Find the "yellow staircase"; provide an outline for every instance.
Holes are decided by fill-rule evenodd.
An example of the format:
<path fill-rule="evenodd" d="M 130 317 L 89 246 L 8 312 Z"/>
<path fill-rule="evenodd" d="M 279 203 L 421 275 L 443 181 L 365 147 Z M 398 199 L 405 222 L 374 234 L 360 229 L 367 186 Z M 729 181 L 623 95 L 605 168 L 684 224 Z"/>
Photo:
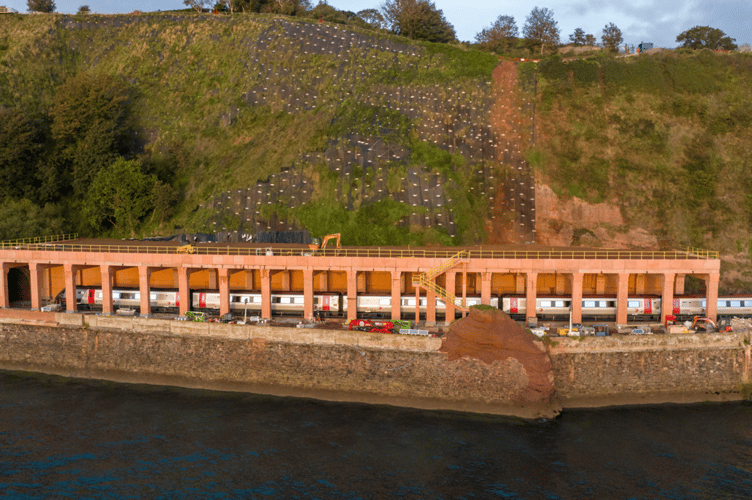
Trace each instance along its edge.
<path fill-rule="evenodd" d="M 459 264 L 466 261 L 461 258 L 467 253 L 463 250 L 458 253 L 434 268 L 425 273 L 421 273 L 416 280 L 413 280 L 413 286 L 422 288 L 428 291 L 435 293 L 438 298 L 444 302 L 454 304 L 457 309 L 465 312 L 469 310 L 464 300 L 460 301 L 459 306 L 456 302 L 456 297 L 440 286 L 433 280 L 447 270 L 453 268 Z"/>

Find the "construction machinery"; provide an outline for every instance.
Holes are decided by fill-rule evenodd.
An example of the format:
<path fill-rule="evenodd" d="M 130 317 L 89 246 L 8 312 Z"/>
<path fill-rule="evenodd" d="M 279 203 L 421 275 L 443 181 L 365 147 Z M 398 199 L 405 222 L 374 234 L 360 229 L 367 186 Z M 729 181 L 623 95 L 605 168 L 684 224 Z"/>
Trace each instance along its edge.
<path fill-rule="evenodd" d="M 330 234 L 325 236 L 319 245 L 317 237 L 313 239 L 314 243 L 309 244 L 309 248 L 314 251 L 318 250 L 322 250 L 326 248 L 328 242 L 332 240 L 336 240 L 336 249 L 340 249 L 340 232 L 335 234 Z"/>

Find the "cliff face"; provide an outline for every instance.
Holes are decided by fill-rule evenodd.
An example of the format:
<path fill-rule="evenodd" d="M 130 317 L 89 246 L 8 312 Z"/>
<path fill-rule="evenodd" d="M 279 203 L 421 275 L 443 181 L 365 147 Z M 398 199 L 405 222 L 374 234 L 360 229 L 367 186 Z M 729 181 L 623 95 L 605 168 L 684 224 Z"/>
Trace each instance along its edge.
<path fill-rule="evenodd" d="M 360 29 L 259 15 L 212 16 L 157 14 L 126 16 L 12 16 L 0 24 L 0 107 L 19 109 L 43 123 L 61 84 L 79 73 L 114 75 L 128 85 L 131 158 L 137 158 L 174 189 L 179 198 L 173 218 L 160 225 L 142 220 L 142 234 L 171 233 L 176 225 L 190 231 L 227 231 L 238 240 L 257 231 L 308 228 L 315 237 L 338 231 L 347 245 L 522 243 L 638 248 L 697 246 L 720 251 L 724 260 L 723 291 L 742 291 L 752 286 L 750 223 L 752 174 L 752 117 L 752 61 L 745 55 L 667 52 L 621 60 L 602 55 L 566 63 L 554 57 L 537 63 L 505 61 L 470 48 L 416 42 Z"/>

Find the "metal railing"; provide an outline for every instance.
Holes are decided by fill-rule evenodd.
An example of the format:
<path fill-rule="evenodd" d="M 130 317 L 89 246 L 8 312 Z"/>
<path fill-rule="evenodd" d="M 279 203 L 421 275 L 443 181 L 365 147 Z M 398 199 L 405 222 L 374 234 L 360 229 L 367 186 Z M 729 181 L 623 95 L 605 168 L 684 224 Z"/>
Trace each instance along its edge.
<path fill-rule="evenodd" d="M 48 236 L 20 239 L 14 240 L 0 241 L 0 249 L 11 248 L 18 246 L 40 244 L 51 242 L 63 242 L 78 239 L 78 234 L 76 233 L 69 234 Z"/>
<path fill-rule="evenodd" d="M 564 260 L 616 259 L 633 260 L 705 260 L 718 259 L 720 254 L 716 251 L 689 249 L 682 251 L 654 251 L 579 249 L 505 250 L 474 248 L 465 250 L 464 259 L 486 259 L 533 260 L 543 259 Z M 216 246 L 195 246 L 190 253 L 195 255 L 278 256 L 348 257 L 365 258 L 428 258 L 447 259 L 456 255 L 459 249 L 444 249 L 378 248 L 351 248 L 312 250 L 306 248 L 242 247 L 214 245 Z M 178 252 L 179 246 L 114 244 L 102 245 L 66 243 L 58 237 L 46 237 L 48 242 L 21 240 L 0 243 L 0 249 L 51 251 L 94 253 L 176 254 L 190 255 L 184 251 Z"/>

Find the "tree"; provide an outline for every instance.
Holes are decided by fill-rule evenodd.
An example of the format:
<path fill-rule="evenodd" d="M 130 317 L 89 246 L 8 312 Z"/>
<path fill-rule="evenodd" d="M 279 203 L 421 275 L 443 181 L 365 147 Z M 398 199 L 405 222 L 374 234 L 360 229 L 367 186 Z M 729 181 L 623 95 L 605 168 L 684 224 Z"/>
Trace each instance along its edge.
<path fill-rule="evenodd" d="M 484 29 L 476 35 L 476 42 L 483 48 L 495 52 L 503 52 L 508 49 L 509 45 L 515 40 L 518 35 L 518 28 L 513 16 L 504 15 L 500 15 L 490 27 Z"/>
<path fill-rule="evenodd" d="M 591 34 L 587 34 L 586 36 L 585 34 L 585 45 L 590 46 L 595 46 L 596 40 L 595 36 Z"/>
<path fill-rule="evenodd" d="M 744 43 L 738 47 L 738 51 L 742 53 L 752 53 L 752 48 L 749 43 Z"/>
<path fill-rule="evenodd" d="M 79 8 L 77 13 L 82 15 L 89 14 L 91 11 L 90 7 L 87 5 L 81 5 Z"/>
<path fill-rule="evenodd" d="M 98 229 L 102 228 L 102 223 L 106 223 L 122 234 L 128 234 L 133 235 L 140 221 L 154 206 L 154 187 L 157 182 L 156 177 L 145 175 L 142 171 L 140 162 L 136 160 L 128 161 L 120 157 L 109 166 L 99 171 L 93 181 L 85 198 L 83 210 L 87 221 L 93 228 Z"/>
<path fill-rule="evenodd" d="M 604 27 L 603 32 L 601 39 L 604 47 L 612 51 L 618 51 L 618 46 L 622 43 L 623 39 L 621 30 L 616 26 L 612 23 L 610 23 Z"/>
<path fill-rule="evenodd" d="M 32 12 L 36 12 L 51 13 L 55 11 L 56 7 L 54 0 L 27 0 L 27 7 L 28 11 Z"/>
<path fill-rule="evenodd" d="M 0 198 L 14 198 L 24 196 L 31 191 L 34 178 L 33 173 L 36 169 L 39 156 L 42 150 L 44 140 L 41 132 L 27 117 L 20 109 L 0 108 Z"/>
<path fill-rule="evenodd" d="M 59 206 L 51 204 L 41 207 L 26 199 L 17 200 L 6 199 L 0 205 L 0 240 L 9 240 L 42 236 L 47 236 L 65 233 L 68 226 L 65 221 Z"/>
<path fill-rule="evenodd" d="M 203 12 L 204 6 L 208 4 L 208 0 L 185 0 L 183 1 L 184 5 L 191 7 L 199 13 Z"/>
<path fill-rule="evenodd" d="M 382 13 L 387 25 L 395 33 L 412 39 L 443 43 L 453 42 L 456 38 L 453 26 L 447 22 L 441 10 L 436 8 L 434 4 L 428 0 L 388 0 L 382 7 Z"/>
<path fill-rule="evenodd" d="M 677 42 L 682 42 L 682 48 L 701 49 L 706 48 L 714 50 L 720 49 L 725 50 L 735 50 L 737 47 L 735 40 L 726 35 L 722 30 L 705 26 L 696 26 L 681 33 L 676 39 Z"/>
<path fill-rule="evenodd" d="M 552 49 L 559 43 L 559 32 L 558 23 L 553 19 L 554 12 L 546 8 L 540 9 L 536 6 L 527 17 L 525 25 L 523 28 L 523 33 L 528 49 L 536 52 L 539 46 L 542 55 L 545 48 Z"/>
<path fill-rule="evenodd" d="M 83 73 L 69 79 L 57 89 L 50 115 L 52 119 L 50 131 L 54 144 L 55 167 L 60 171 L 62 182 L 72 184 L 76 196 L 83 197 L 92 179 L 100 169 L 112 163 L 118 156 L 128 153 L 130 130 L 128 124 L 130 97 L 127 86 L 122 80 L 110 75 L 92 75 Z"/>
<path fill-rule="evenodd" d="M 568 36 L 570 40 L 574 45 L 576 47 L 578 47 L 586 44 L 586 35 L 583 29 L 577 27 L 574 32 Z"/>
<path fill-rule="evenodd" d="M 376 9 L 365 9 L 358 12 L 356 15 L 377 29 L 381 29 L 386 28 L 386 23 L 383 15 Z"/>

